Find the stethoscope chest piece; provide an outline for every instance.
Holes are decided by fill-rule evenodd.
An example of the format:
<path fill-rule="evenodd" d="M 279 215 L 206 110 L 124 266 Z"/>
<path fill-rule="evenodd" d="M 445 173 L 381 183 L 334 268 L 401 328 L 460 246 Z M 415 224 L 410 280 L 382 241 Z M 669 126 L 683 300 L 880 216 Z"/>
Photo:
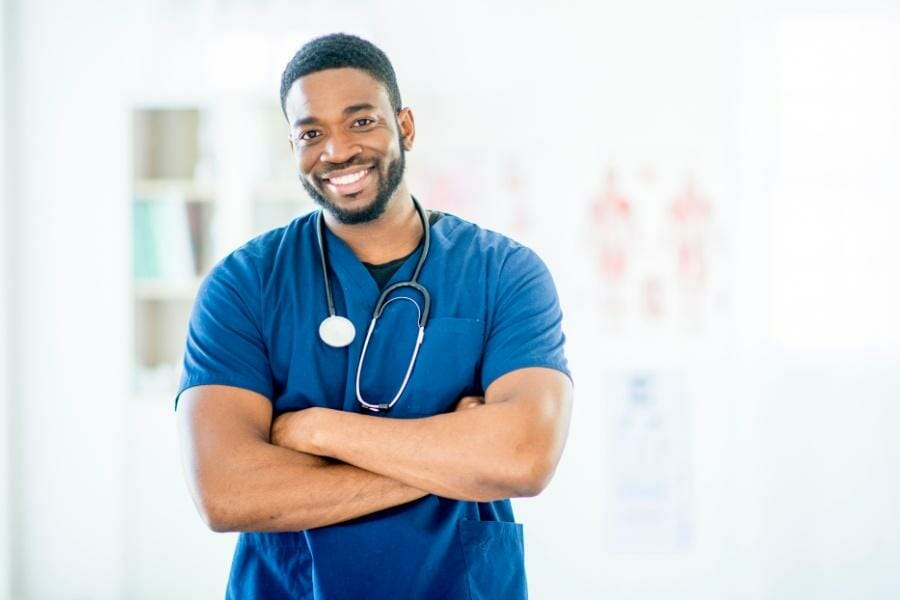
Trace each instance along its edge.
<path fill-rule="evenodd" d="M 319 327 L 319 335 L 322 341 L 331 347 L 340 348 L 345 347 L 351 344 L 355 337 L 355 328 L 352 322 L 348 319 L 344 317 L 336 315 L 332 315 L 323 320 Z"/>

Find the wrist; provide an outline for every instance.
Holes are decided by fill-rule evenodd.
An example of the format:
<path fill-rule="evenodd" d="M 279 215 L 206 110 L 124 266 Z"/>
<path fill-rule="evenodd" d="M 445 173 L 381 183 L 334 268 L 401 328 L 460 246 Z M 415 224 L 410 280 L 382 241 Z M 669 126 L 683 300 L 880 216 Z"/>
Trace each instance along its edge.
<path fill-rule="evenodd" d="M 325 456 L 323 448 L 323 426 L 321 417 L 327 409 L 316 407 L 312 407 L 299 412 L 298 416 L 301 420 L 300 434 L 301 443 L 304 447 L 305 452 L 319 456 Z"/>
<path fill-rule="evenodd" d="M 322 456 L 318 441 L 322 436 L 322 425 L 320 425 L 319 412 L 327 410 L 317 407 L 311 407 L 306 409 L 285 413 L 276 418 L 273 424 L 271 432 L 271 443 L 300 452 Z"/>
<path fill-rule="evenodd" d="M 339 431 L 342 426 L 340 419 L 348 414 L 343 411 L 321 407 L 312 407 L 297 414 L 302 421 L 299 429 L 301 441 L 304 447 L 304 452 L 327 458 L 336 458 L 332 453 L 332 445 L 330 441 L 333 437 L 333 433 Z"/>

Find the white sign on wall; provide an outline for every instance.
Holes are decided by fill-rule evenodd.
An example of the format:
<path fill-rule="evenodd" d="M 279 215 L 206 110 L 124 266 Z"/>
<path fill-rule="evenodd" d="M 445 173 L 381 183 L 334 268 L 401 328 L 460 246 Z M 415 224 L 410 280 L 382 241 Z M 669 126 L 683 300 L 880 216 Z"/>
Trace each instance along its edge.
<path fill-rule="evenodd" d="M 611 404 L 608 459 L 611 500 L 609 507 L 611 543 L 617 549 L 631 551 L 669 551 L 688 547 L 691 540 L 691 483 L 689 413 L 683 375 L 672 373 L 630 373 L 610 376 L 606 397 Z"/>

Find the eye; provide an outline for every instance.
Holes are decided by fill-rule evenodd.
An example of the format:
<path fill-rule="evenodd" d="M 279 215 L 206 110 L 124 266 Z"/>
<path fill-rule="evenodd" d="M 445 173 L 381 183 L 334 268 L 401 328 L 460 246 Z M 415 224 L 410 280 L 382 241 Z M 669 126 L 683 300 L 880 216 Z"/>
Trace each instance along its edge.
<path fill-rule="evenodd" d="M 310 141 L 317 138 L 321 136 L 320 132 L 316 130 L 309 130 L 299 133 L 297 139 L 301 141 Z"/>
<path fill-rule="evenodd" d="M 374 119 L 368 118 L 359 118 L 354 121 L 354 125 L 358 126 L 359 127 L 364 127 L 372 124 L 375 122 Z"/>

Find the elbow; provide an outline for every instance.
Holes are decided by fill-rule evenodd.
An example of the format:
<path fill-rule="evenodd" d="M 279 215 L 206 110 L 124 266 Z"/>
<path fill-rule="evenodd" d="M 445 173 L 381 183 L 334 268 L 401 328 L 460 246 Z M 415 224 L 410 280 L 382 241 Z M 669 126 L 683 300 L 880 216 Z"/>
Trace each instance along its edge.
<path fill-rule="evenodd" d="M 507 479 L 507 484 L 510 489 L 509 497 L 534 497 L 541 493 L 547 486 L 552 478 L 556 465 L 556 461 L 544 456 L 532 456 L 520 460 L 516 467 L 510 470 L 512 476 Z"/>
<path fill-rule="evenodd" d="M 236 532 L 245 530 L 243 521 L 238 511 L 234 506 L 222 501 L 220 497 L 207 492 L 196 494 L 194 498 L 194 502 L 200 516 L 206 526 L 212 531 L 218 533 Z"/>
<path fill-rule="evenodd" d="M 240 531 L 240 527 L 235 522 L 230 520 L 219 514 L 208 511 L 204 511 L 201 515 L 207 527 L 212 531 L 216 533 L 224 533 Z"/>
<path fill-rule="evenodd" d="M 220 533 L 241 532 L 250 530 L 248 523 L 233 512 L 234 511 L 221 510 L 211 511 L 203 511 L 202 515 L 204 522 L 209 529 L 216 533 Z"/>
<path fill-rule="evenodd" d="M 322 525 L 309 516 L 301 513 L 292 513 L 290 525 L 286 526 L 284 520 L 285 514 L 277 512 L 273 513 L 256 504 L 244 501 L 232 495 L 221 495 L 214 497 L 206 496 L 201 500 L 194 500 L 201 518 L 206 526 L 215 533 L 248 532 L 264 531 L 269 532 L 302 530 Z"/>
<path fill-rule="evenodd" d="M 492 460 L 482 463 L 485 468 L 481 473 L 481 477 L 475 482 L 476 489 L 480 492 L 474 501 L 484 502 L 517 497 L 533 497 L 539 495 L 549 484 L 555 472 L 561 454 L 555 447 L 541 447 L 533 441 L 509 446 L 508 450 L 494 456 Z"/>
<path fill-rule="evenodd" d="M 503 463 L 499 461 L 493 463 L 493 467 L 490 471 L 482 473 L 479 477 L 459 487 L 459 495 L 449 496 L 474 502 L 491 502 L 510 498 L 523 497 L 534 497 L 541 493 L 549 483 L 555 469 L 555 461 L 528 457 Z"/>
<path fill-rule="evenodd" d="M 228 520 L 225 514 L 216 506 L 212 502 L 208 501 L 196 503 L 199 514 L 205 525 L 212 531 L 218 533 L 224 533 L 234 531 L 234 524 Z"/>
<path fill-rule="evenodd" d="M 533 497 L 539 495 L 547 486 L 552 478 L 555 468 L 555 464 L 545 460 L 531 460 L 523 469 L 520 475 L 515 482 L 515 497 Z"/>

